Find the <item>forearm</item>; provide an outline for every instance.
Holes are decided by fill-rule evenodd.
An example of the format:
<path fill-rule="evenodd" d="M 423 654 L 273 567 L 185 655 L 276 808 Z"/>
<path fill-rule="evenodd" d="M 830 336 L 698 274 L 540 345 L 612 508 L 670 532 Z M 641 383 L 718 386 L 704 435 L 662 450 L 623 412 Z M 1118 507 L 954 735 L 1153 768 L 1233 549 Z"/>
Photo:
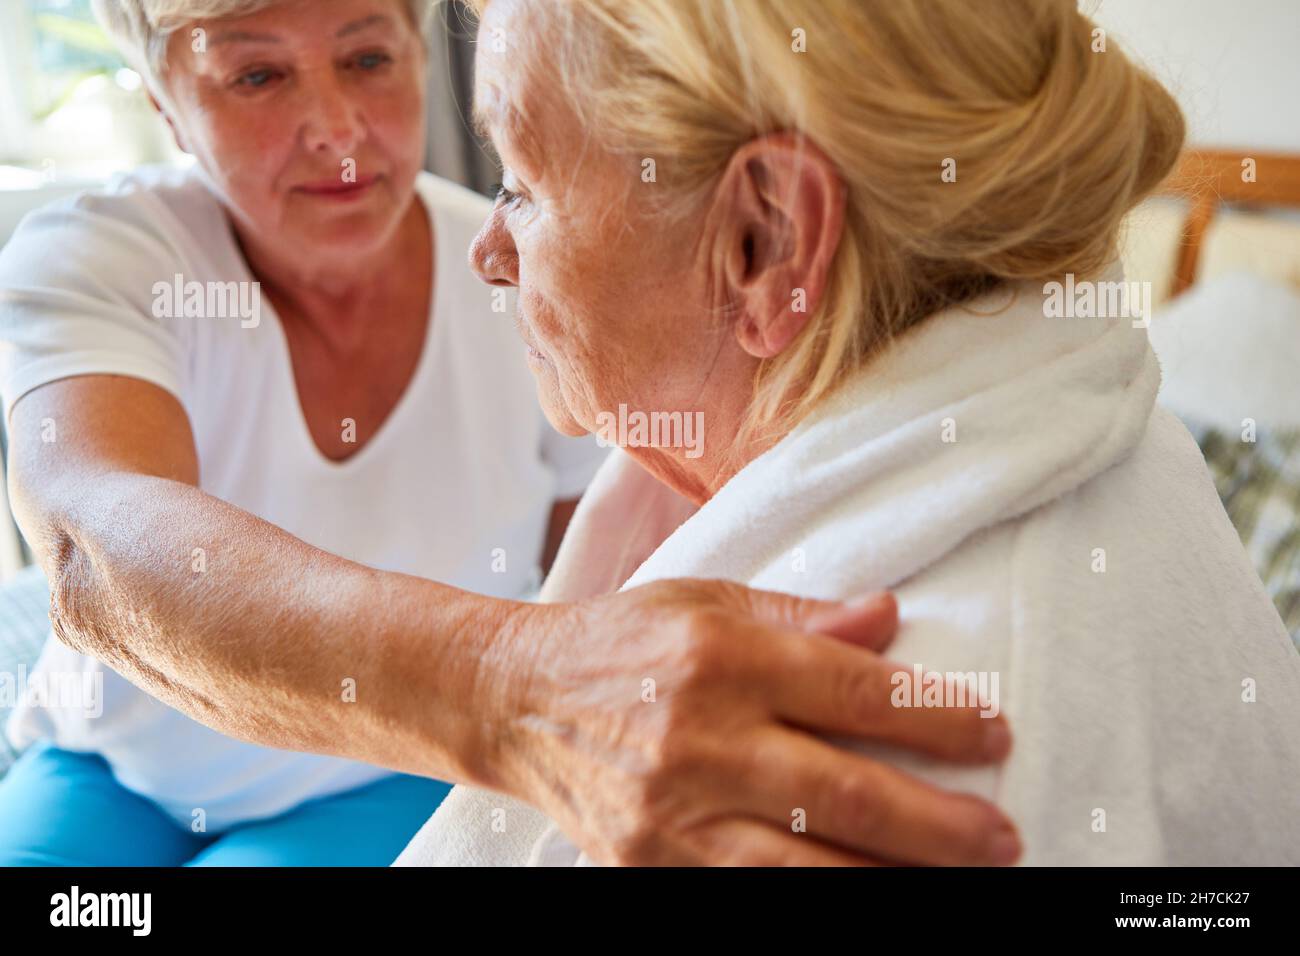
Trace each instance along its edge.
<path fill-rule="evenodd" d="M 1011 826 L 996 809 L 966 796 L 944 794 L 865 759 L 793 731 L 797 727 L 988 757 L 987 724 L 973 708 L 930 711 L 924 724 L 882 707 L 891 665 L 816 635 L 789 632 L 789 622 L 801 620 L 793 599 L 717 582 L 665 582 L 571 605 L 531 605 L 492 601 L 419 579 L 374 571 L 331 556 L 182 482 L 108 471 L 71 496 L 67 487 L 37 491 L 45 512 L 18 496 L 25 531 L 36 534 L 53 584 L 56 629 L 66 641 L 107 661 L 163 699 L 219 730 L 257 743 L 327 753 L 502 791 L 542 808 L 597 859 L 607 862 L 860 862 L 860 851 L 889 860 L 1007 862 L 988 855 L 995 828 Z M 790 806 L 807 805 L 819 841 L 788 835 Z M 867 606 L 835 612 L 849 620 L 884 620 L 891 635 L 897 616 L 890 601 L 884 619 Z M 778 631 L 752 616 L 765 599 Z M 659 696 L 645 699 L 645 679 L 652 678 Z M 837 617 L 824 625 L 834 631 L 848 626 Z"/>
<path fill-rule="evenodd" d="M 529 611 L 525 606 L 486 598 L 417 578 L 377 571 L 316 549 L 282 530 L 185 483 L 131 474 L 103 475 L 44 524 L 42 558 L 51 582 L 53 625 L 61 641 L 98 658 L 162 700 L 225 734 L 264 745 L 336 755 L 445 779 L 492 784 L 496 710 L 510 699 L 501 644 Z"/>

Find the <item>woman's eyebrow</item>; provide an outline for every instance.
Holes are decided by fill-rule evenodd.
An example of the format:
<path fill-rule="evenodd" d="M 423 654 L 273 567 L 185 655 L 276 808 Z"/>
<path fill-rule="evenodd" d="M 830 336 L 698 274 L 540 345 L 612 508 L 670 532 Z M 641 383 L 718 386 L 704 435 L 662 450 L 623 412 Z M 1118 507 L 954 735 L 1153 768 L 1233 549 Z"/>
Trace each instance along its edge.
<path fill-rule="evenodd" d="M 486 114 L 486 110 L 477 99 L 472 108 L 470 120 L 473 132 L 481 139 L 486 140 L 491 140 L 491 123 Z"/>
<path fill-rule="evenodd" d="M 219 33 L 209 41 L 209 46 L 243 42 L 278 43 L 282 41 L 278 35 L 237 30 L 228 30 Z M 345 24 L 335 34 L 336 39 L 344 38 L 373 26 L 391 23 L 391 18 L 383 14 L 375 14 Z"/>
<path fill-rule="evenodd" d="M 346 24 L 335 33 L 335 38 L 342 38 L 361 31 L 371 26 L 382 24 L 391 24 L 391 18 L 383 14 L 374 14 L 367 17 Z"/>
<path fill-rule="evenodd" d="M 490 139 L 493 126 L 504 127 L 512 118 L 511 114 L 515 112 L 513 108 L 502 94 L 497 86 L 481 83 L 476 88 L 471 111 L 471 121 L 474 132 L 484 139 Z"/>
<path fill-rule="evenodd" d="M 542 168 L 541 155 L 531 131 L 522 114 L 502 95 L 475 95 L 471 116 L 472 128 L 483 140 L 492 141 L 491 133 L 494 128 L 501 131 L 503 136 L 507 136 L 510 146 L 519 153 L 527 167 L 539 174 Z"/>
<path fill-rule="evenodd" d="M 219 33 L 208 41 L 208 47 L 230 43 L 280 43 L 282 39 L 278 35 L 235 30 L 230 30 Z"/>

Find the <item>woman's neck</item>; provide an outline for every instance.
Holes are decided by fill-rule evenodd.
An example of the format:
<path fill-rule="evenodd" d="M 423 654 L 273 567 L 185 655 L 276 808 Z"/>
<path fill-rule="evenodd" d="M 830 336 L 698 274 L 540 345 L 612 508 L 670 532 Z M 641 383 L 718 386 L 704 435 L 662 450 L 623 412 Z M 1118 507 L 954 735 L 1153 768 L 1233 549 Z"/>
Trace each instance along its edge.
<path fill-rule="evenodd" d="M 658 479 L 680 495 L 701 506 L 709 500 L 741 470 L 785 437 L 789 429 L 756 434 L 744 427 L 752 406 L 752 374 L 728 385 L 719 383 L 717 398 L 698 403 L 709 411 L 681 412 L 681 432 L 649 437 L 660 441 L 653 446 L 621 442 L 626 452 Z M 688 441 L 677 443 L 663 440 L 678 433 Z M 653 419 L 648 415 L 640 422 L 653 433 Z M 631 433 L 637 422 L 629 421 L 627 431 Z M 667 420 L 676 428 L 677 420 L 671 417 Z M 626 418 L 631 419 L 635 412 L 627 412 Z"/>
<path fill-rule="evenodd" d="M 310 317 L 318 332 L 329 337 L 350 335 L 356 327 L 355 317 L 381 311 L 393 292 L 393 275 L 417 276 L 432 265 L 432 224 L 422 201 L 414 194 L 410 205 L 388 237 L 374 248 L 349 256 L 332 256 L 327 259 L 312 255 L 296 255 L 278 245 L 263 242 L 232 217 L 232 226 L 238 243 L 251 272 L 278 310 L 287 315 Z"/>

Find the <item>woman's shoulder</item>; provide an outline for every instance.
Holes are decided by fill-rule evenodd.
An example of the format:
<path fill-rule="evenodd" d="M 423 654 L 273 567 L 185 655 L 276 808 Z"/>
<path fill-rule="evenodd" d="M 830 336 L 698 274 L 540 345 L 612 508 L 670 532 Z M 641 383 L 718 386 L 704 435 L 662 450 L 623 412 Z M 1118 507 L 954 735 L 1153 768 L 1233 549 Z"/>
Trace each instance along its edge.
<path fill-rule="evenodd" d="M 145 217 L 156 217 L 160 206 L 171 211 L 176 219 L 206 218 L 220 214 L 220 205 L 197 167 L 145 166 L 115 175 L 104 184 L 75 193 L 38 209 L 37 213 L 57 214 L 80 211 L 121 220 L 141 220 Z"/>
<path fill-rule="evenodd" d="M 28 252 L 45 261 L 51 248 L 58 248 L 62 257 L 93 260 L 109 248 L 121 251 L 133 249 L 144 255 L 157 256 L 188 238 L 201 246 L 212 239 L 212 230 L 222 228 L 221 206 L 196 168 L 144 167 L 117 175 L 104 184 L 65 196 L 27 214 L 0 255 L 0 275 L 5 261 L 21 263 L 24 273 L 30 266 Z"/>
<path fill-rule="evenodd" d="M 1140 634 L 1150 641 L 1158 634 L 1188 650 L 1197 636 L 1216 653 L 1224 653 L 1226 635 L 1240 638 L 1235 650 L 1285 647 L 1290 652 L 1290 641 L 1217 492 L 1201 451 L 1183 423 L 1166 409 L 1155 406 L 1144 435 L 1128 457 L 1071 492 L 1025 518 L 1026 526 L 1037 526 L 1031 538 L 1040 548 L 1020 585 L 1036 592 L 1043 605 L 1085 601 L 1126 634 Z"/>

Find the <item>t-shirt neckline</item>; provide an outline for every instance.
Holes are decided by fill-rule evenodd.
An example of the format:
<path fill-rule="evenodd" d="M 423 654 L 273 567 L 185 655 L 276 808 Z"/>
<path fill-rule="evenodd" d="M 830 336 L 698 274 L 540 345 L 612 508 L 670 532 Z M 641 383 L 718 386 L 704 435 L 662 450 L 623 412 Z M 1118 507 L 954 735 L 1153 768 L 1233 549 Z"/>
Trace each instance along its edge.
<path fill-rule="evenodd" d="M 291 352 L 281 320 L 273 305 L 263 296 L 261 303 L 264 318 L 274 326 L 276 343 L 283 359 L 297 440 L 304 445 L 309 458 L 321 469 L 334 475 L 356 469 L 378 455 L 377 447 L 389 441 L 389 433 L 400 431 L 399 421 L 414 402 L 413 394 L 421 388 L 435 354 L 441 347 L 440 339 L 445 321 L 446 257 L 443 239 L 447 234 L 438 207 L 426 197 L 421 181 L 427 173 L 420 172 L 414 186 L 416 197 L 424 205 L 430 225 L 432 244 L 433 287 L 428 322 L 416 367 L 402 394 L 372 437 L 357 451 L 342 460 L 331 459 L 322 452 L 311 434 L 298 390 Z M 233 253 L 244 272 L 252 281 L 252 274 L 231 227 L 230 235 Z"/>

